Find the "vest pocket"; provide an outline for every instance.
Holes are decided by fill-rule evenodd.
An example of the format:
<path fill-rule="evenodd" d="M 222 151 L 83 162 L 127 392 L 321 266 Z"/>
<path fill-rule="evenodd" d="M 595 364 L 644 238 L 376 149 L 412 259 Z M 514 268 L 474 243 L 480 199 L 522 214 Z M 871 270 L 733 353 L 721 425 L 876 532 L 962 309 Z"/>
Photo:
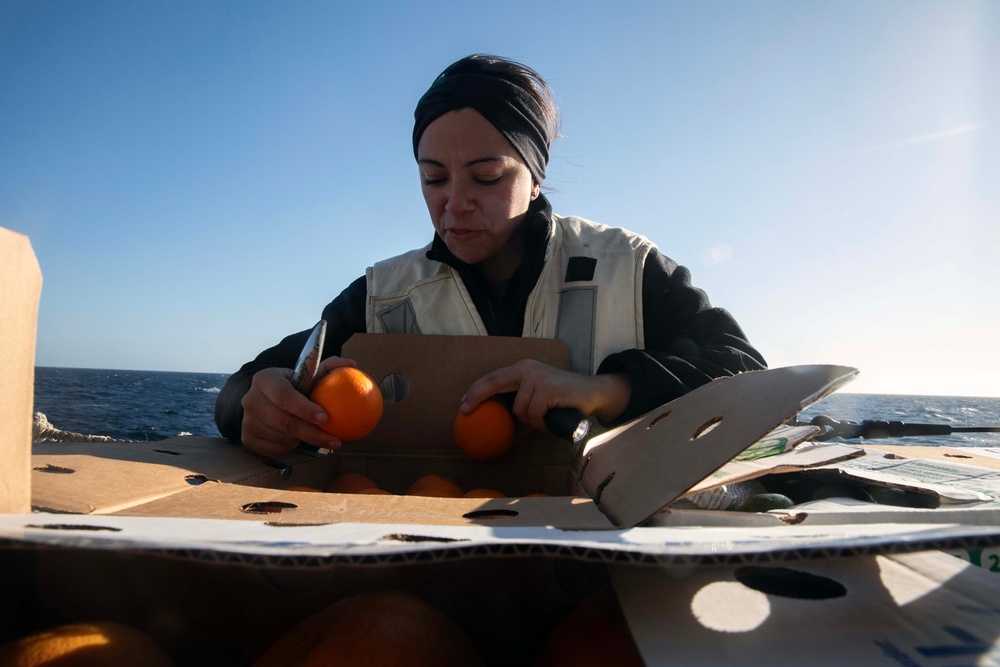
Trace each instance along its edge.
<path fill-rule="evenodd" d="M 376 315 L 386 333 L 420 334 L 421 332 L 413 306 L 409 298 L 394 305 L 382 309 Z"/>
<path fill-rule="evenodd" d="M 587 375 L 593 374 L 593 352 L 595 341 L 595 327 L 597 286 L 567 288 L 561 291 L 556 329 L 556 336 L 567 344 L 570 354 L 570 370 Z"/>

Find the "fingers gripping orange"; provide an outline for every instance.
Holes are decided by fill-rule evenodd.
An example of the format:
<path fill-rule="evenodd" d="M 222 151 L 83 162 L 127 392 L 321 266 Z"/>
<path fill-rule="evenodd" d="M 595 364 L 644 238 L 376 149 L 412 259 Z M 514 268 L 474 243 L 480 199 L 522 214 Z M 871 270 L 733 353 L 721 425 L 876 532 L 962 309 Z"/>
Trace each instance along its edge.
<path fill-rule="evenodd" d="M 488 399 L 467 415 L 459 413 L 454 422 L 453 435 L 456 443 L 471 460 L 482 461 L 498 457 L 507 451 L 513 443 L 515 426 L 513 416 L 505 404 L 496 399 Z"/>
<path fill-rule="evenodd" d="M 383 401 L 379 388 L 367 374 L 357 368 L 349 367 L 340 367 L 334 369 L 318 381 L 310 394 L 310 399 L 325 409 L 329 416 L 328 422 L 320 426 L 330 434 L 344 441 L 352 441 L 359 440 L 373 430 L 381 418 L 383 410 Z"/>

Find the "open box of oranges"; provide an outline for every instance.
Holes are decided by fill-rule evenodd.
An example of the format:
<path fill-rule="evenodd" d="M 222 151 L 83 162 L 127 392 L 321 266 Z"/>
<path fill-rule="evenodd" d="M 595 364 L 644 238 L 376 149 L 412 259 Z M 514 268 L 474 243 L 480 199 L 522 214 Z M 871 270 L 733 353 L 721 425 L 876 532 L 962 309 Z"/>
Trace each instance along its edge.
<path fill-rule="evenodd" d="M 358 362 L 354 373 L 363 373 L 379 387 L 382 400 L 377 421 L 361 438 L 346 437 L 342 448 L 330 455 L 332 489 L 344 488 L 337 478 L 346 474 L 368 478 L 362 484 L 398 495 L 460 497 L 468 493 L 481 497 L 523 497 L 543 494 L 564 496 L 577 494 L 571 471 L 573 443 L 515 422 L 507 405 L 495 399 L 482 404 L 470 416 L 457 412 L 468 385 L 489 372 L 527 357 L 564 369 L 568 364 L 569 353 L 563 341 L 515 338 L 389 334 L 359 335 L 353 337 L 344 347 L 343 356 Z M 361 422 L 366 411 L 358 410 L 351 416 Z M 322 387 L 322 379 L 313 394 Z M 332 490 L 328 485 L 319 490 Z"/>

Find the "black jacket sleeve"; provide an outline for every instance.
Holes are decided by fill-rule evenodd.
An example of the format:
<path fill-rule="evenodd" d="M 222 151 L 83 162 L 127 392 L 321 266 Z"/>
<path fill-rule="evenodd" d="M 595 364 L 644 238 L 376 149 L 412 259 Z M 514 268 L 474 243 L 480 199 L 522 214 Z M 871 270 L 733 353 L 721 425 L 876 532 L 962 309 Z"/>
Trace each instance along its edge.
<path fill-rule="evenodd" d="M 766 362 L 762 356 L 749 342 L 734 318 L 724 309 L 712 307 L 706 294 L 692 285 L 689 271 L 654 249 L 647 257 L 644 265 L 642 299 L 643 303 L 644 349 L 632 349 L 610 355 L 600 365 L 598 373 L 626 372 L 631 379 L 632 393 L 627 409 L 615 422 L 621 423 L 645 413 L 714 379 L 746 371 L 766 369 Z"/>
<path fill-rule="evenodd" d="M 222 436 L 236 443 L 240 443 L 243 417 L 242 398 L 249 391 L 254 374 L 263 369 L 272 367 L 293 368 L 310 333 L 310 329 L 287 336 L 276 345 L 263 351 L 252 361 L 245 364 L 229 378 L 218 396 L 215 408 L 215 420 Z M 356 280 L 335 299 L 324 308 L 321 318 L 327 321 L 327 331 L 322 358 L 340 354 L 343 344 L 355 333 L 365 331 L 365 309 L 367 294 L 366 280 L 363 276 Z"/>

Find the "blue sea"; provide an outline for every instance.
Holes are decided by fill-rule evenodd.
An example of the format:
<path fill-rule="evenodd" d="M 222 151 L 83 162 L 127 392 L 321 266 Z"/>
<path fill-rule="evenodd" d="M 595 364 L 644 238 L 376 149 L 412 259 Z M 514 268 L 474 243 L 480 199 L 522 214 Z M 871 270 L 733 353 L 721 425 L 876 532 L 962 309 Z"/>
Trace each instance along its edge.
<path fill-rule="evenodd" d="M 34 411 L 43 413 L 56 429 L 90 435 L 102 435 L 125 440 L 158 440 L 183 434 L 220 436 L 214 421 L 214 407 L 217 396 L 229 376 L 225 374 L 35 367 Z"/>
<path fill-rule="evenodd" d="M 39 367 L 35 371 L 35 411 L 44 413 L 52 425 L 64 431 L 131 440 L 156 440 L 183 434 L 219 436 L 213 417 L 216 397 L 228 378 L 228 374 L 109 370 Z M 1000 398 L 927 396 L 836 393 L 799 414 L 799 421 L 806 422 L 818 415 L 825 415 L 837 421 L 862 421 L 867 419 L 926 424 L 946 424 L 952 427 L 1000 427 Z M 1000 447 L 1000 433 L 958 433 L 945 436 L 926 436 L 881 440 L 898 444 Z"/>

